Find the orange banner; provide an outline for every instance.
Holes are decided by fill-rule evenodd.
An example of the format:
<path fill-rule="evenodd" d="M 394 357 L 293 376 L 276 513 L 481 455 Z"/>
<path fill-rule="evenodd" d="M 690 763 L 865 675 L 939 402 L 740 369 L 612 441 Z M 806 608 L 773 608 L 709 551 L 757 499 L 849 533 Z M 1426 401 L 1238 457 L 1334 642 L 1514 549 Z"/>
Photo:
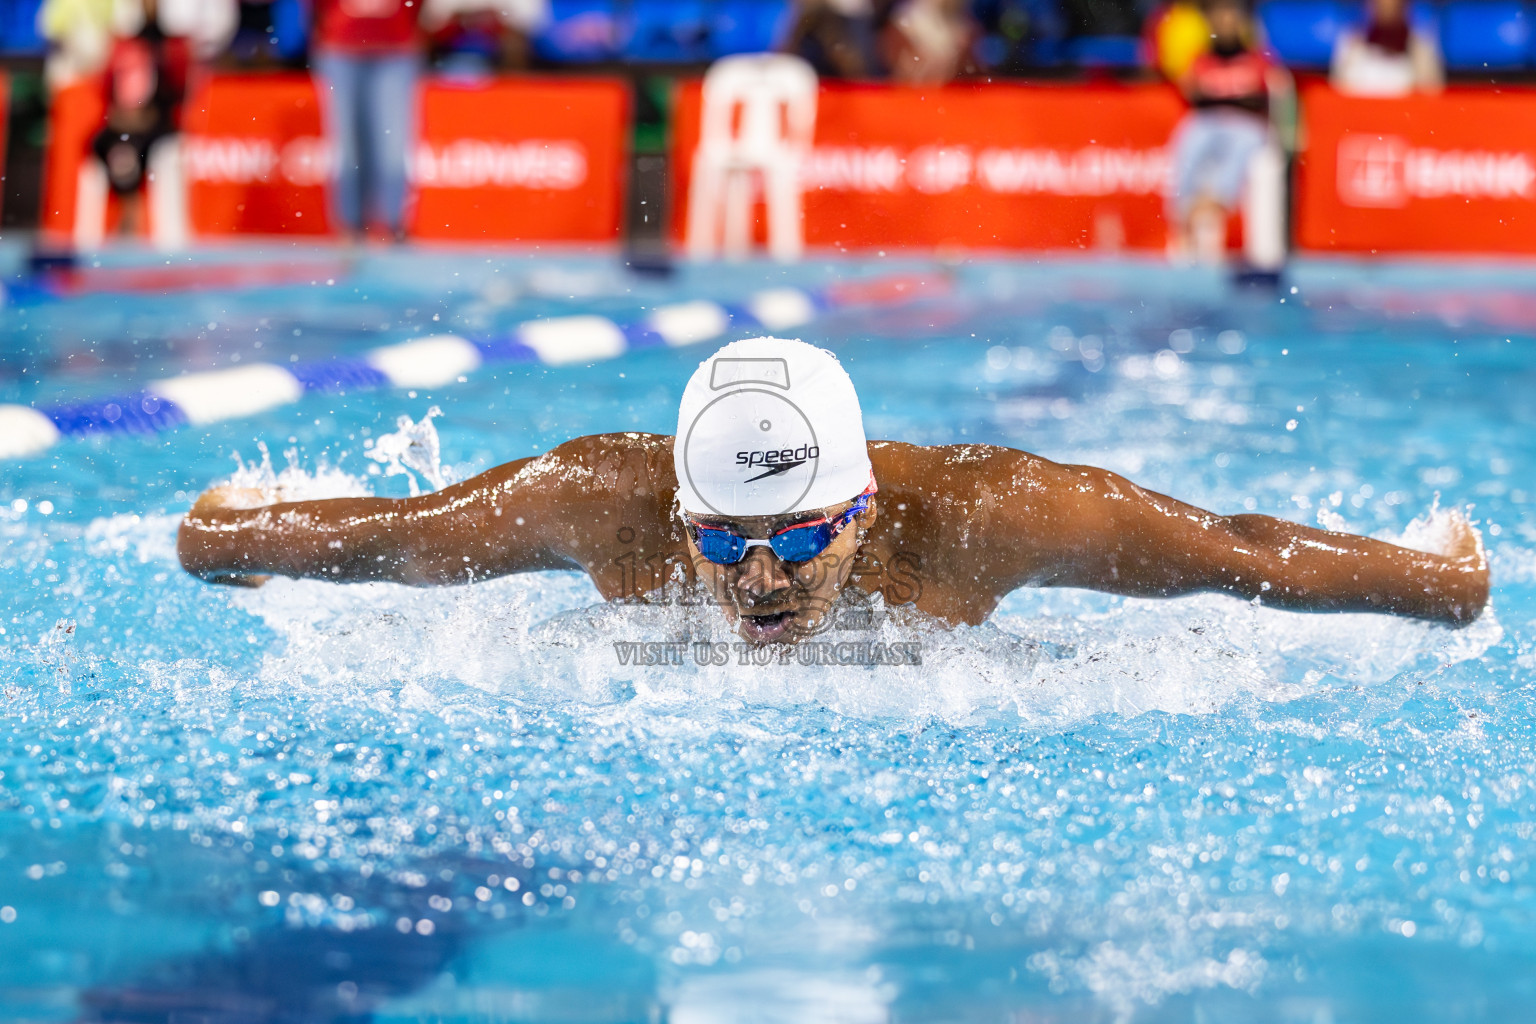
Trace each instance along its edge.
<path fill-rule="evenodd" d="M 421 238 L 469 241 L 613 241 L 621 229 L 629 101 L 627 86 L 620 81 L 518 78 L 471 86 L 429 83 L 421 91 L 422 132 L 410 163 L 416 198 L 413 234 Z M 325 194 L 331 163 L 315 89 L 307 75 L 218 75 L 195 86 L 184 115 L 183 157 L 193 231 L 197 235 L 329 233 Z M 73 229 L 77 173 L 103 117 L 99 86 L 89 83 L 61 91 L 54 99 L 44 227 L 66 235 Z"/>
<path fill-rule="evenodd" d="M 834 248 L 931 247 L 1002 248 L 1163 248 L 1166 240 L 1163 193 L 1169 170 L 1166 144 L 1185 107 L 1173 88 L 1161 85 L 1068 86 L 995 84 L 926 90 L 824 83 L 820 91 L 814 149 L 805 177 L 805 227 L 807 244 Z M 699 135 L 701 88 L 694 82 L 681 87 L 674 119 L 672 223 L 675 237 L 682 238 L 692 157 Z"/>
<path fill-rule="evenodd" d="M 1321 83 L 1307 86 L 1302 93 L 1307 145 L 1298 163 L 1295 235 L 1305 249 L 1356 252 L 1536 252 L 1536 137 L 1525 127 L 1536 120 L 1536 89 L 1452 89 L 1442 94 L 1388 99 L 1345 98 Z"/>
<path fill-rule="evenodd" d="M 562 79 L 507 79 L 476 87 L 438 84 L 428 88 L 423 96 L 424 134 L 414 166 L 418 195 L 415 235 L 422 238 L 611 241 L 618 239 L 622 223 L 624 187 L 628 175 L 629 89 L 623 81 Z"/>
<path fill-rule="evenodd" d="M 212 77 L 190 95 L 184 113 L 183 160 L 194 235 L 223 235 L 240 233 L 321 235 L 329 233 L 325 185 L 331 164 L 317 94 L 308 76 L 223 75 Z"/>

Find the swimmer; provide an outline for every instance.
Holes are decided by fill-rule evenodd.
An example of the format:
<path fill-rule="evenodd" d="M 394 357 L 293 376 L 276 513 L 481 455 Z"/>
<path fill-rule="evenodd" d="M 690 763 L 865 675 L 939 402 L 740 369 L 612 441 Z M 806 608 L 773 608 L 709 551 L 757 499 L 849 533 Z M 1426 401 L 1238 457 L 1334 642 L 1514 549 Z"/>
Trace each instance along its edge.
<path fill-rule="evenodd" d="M 1058 464 L 1013 448 L 976 444 L 923 446 L 894 441 L 867 442 L 855 386 L 831 353 L 801 342 L 765 338 L 733 342 L 702 363 L 685 387 L 676 436 L 620 433 L 581 437 L 433 493 L 407 499 L 347 498 L 268 504 L 262 491 L 221 486 L 202 494 L 179 527 L 178 550 L 185 570 L 209 581 L 258 586 L 269 575 L 430 586 L 468 583 L 526 571 L 580 569 L 608 601 L 661 600 L 670 588 L 711 596 L 743 639 L 759 644 L 798 642 L 827 627 L 839 596 L 881 593 L 888 607 L 905 607 L 951 624 L 982 622 L 1009 592 L 1024 586 L 1079 587 L 1138 597 L 1166 597 L 1214 591 L 1297 611 L 1385 612 L 1461 626 L 1477 618 L 1488 600 L 1489 574 L 1479 534 L 1458 514 L 1448 554 L 1436 555 L 1256 514 L 1221 516 L 1142 488 L 1101 468 Z"/>

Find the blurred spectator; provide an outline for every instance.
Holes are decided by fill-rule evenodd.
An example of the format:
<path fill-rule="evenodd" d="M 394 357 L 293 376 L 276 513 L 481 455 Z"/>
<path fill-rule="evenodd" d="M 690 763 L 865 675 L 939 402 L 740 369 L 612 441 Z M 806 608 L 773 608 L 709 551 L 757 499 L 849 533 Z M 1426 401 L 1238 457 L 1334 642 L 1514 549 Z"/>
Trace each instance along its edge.
<path fill-rule="evenodd" d="M 118 33 L 108 52 L 103 85 L 106 110 L 105 124 L 91 146 L 106 168 L 108 184 L 121 200 L 120 232 L 125 235 L 138 234 L 143 222 L 143 189 L 150 150 L 159 140 L 178 130 L 192 53 L 186 37 L 168 35 L 162 28 L 158 0 L 144 0 L 135 24 L 131 14 L 118 19 Z"/>
<path fill-rule="evenodd" d="M 977 47 L 979 63 L 985 68 L 999 74 L 1008 75 L 1025 74 L 1039 62 L 1045 50 L 1053 53 L 1064 33 L 1061 12 L 1053 0 L 975 0 L 971 7 L 984 33 Z"/>
<path fill-rule="evenodd" d="M 794 22 L 783 49 L 808 61 L 820 77 L 858 79 L 875 77 L 879 72 L 875 51 L 875 26 L 874 11 L 870 0 L 800 0 Z"/>
<path fill-rule="evenodd" d="M 974 74 L 978 69 L 975 52 L 981 28 L 970 12 L 967 0 L 902 0 L 895 9 L 883 35 L 884 47 L 892 78 L 901 83 L 915 85 L 942 85 L 963 74 Z"/>
<path fill-rule="evenodd" d="M 1170 143 L 1173 171 L 1170 211 L 1172 256 L 1219 263 L 1225 254 L 1228 215 L 1236 209 L 1246 184 L 1250 162 L 1259 151 L 1274 142 L 1269 121 L 1270 96 L 1287 88 L 1283 71 L 1274 67 L 1253 45 L 1254 27 L 1243 0 L 1207 0 L 1206 15 L 1212 35 L 1209 51 L 1195 58 L 1180 84 L 1192 108 L 1179 124 Z"/>
<path fill-rule="evenodd" d="M 230 63 L 237 65 L 269 66 L 276 64 L 293 64 L 302 59 L 307 40 L 304 22 L 309 15 L 303 8 L 305 0 L 238 0 L 237 28 L 227 54 Z"/>
<path fill-rule="evenodd" d="M 1396 96 L 1418 91 L 1437 92 L 1444 86 L 1444 71 L 1441 55 L 1434 39 L 1412 28 L 1407 19 L 1404 0 L 1370 0 L 1367 23 L 1363 32 L 1357 29 L 1346 30 L 1338 37 L 1332 57 L 1331 82 L 1342 92 L 1364 96 Z"/>
<path fill-rule="evenodd" d="M 40 33 L 51 43 L 45 73 L 50 87 L 56 90 L 101 71 L 106 62 L 113 38 L 114 0 L 46 0 L 39 13 Z"/>
<path fill-rule="evenodd" d="M 1069 38 L 1089 36 L 1138 36 L 1141 32 L 1144 12 L 1135 0 L 1060 0 L 1066 23 L 1066 30 Z"/>
<path fill-rule="evenodd" d="M 115 38 L 136 36 L 146 22 L 146 5 L 142 0 L 46 0 L 39 12 L 40 30 L 51 46 L 46 69 L 47 82 L 54 90 L 103 71 Z M 208 59 L 222 51 L 233 37 L 238 18 L 236 0 L 159 0 L 147 20 L 156 24 L 164 35 L 185 41 L 196 59 Z"/>
<path fill-rule="evenodd" d="M 271 0 L 240 0 L 237 27 L 230 49 L 230 57 L 238 64 L 264 64 L 273 62 L 275 55 L 273 40 L 275 30 Z"/>
<path fill-rule="evenodd" d="M 434 54 L 440 64 L 451 70 L 488 71 L 496 67 L 523 69 L 530 64 L 531 40 L 550 20 L 550 0 L 426 0 L 422 16 L 423 27 L 431 34 Z"/>
<path fill-rule="evenodd" d="M 416 95 L 421 63 L 421 41 L 418 28 L 420 5 L 409 0 L 314 0 L 314 60 L 335 162 L 332 201 L 334 221 L 350 243 L 363 240 L 368 225 L 365 214 L 372 214 L 398 242 L 404 238 L 408 162 L 415 143 L 417 104 Z"/>
<path fill-rule="evenodd" d="M 1197 58 L 1210 48 L 1211 29 L 1199 4 L 1191 0 L 1175 0 L 1156 11 L 1148 20 L 1144 35 L 1146 51 L 1155 70 L 1168 80 L 1176 83 L 1182 81 Z"/>
<path fill-rule="evenodd" d="M 225 52 L 234 36 L 239 24 L 239 0 L 159 0 L 157 17 L 164 32 L 168 35 L 186 39 L 194 60 L 205 62 Z M 125 3 L 134 4 L 136 0 L 118 0 L 119 5 Z"/>

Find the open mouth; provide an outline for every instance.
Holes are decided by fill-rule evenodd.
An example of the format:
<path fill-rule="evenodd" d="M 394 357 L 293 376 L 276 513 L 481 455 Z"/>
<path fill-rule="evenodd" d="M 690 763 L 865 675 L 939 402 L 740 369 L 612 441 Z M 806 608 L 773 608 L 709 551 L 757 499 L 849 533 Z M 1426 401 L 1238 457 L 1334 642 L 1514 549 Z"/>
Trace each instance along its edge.
<path fill-rule="evenodd" d="M 742 633 L 750 640 L 757 643 L 766 643 L 780 639 L 786 634 L 794 617 L 794 611 L 786 611 L 778 613 L 765 615 L 743 615 L 741 621 Z"/>

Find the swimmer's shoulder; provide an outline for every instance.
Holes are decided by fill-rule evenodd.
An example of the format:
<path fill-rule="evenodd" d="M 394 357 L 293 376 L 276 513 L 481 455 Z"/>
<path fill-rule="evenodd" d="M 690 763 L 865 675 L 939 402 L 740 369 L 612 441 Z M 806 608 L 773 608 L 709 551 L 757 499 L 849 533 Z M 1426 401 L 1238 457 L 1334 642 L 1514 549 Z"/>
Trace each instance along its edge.
<path fill-rule="evenodd" d="M 645 493 L 664 490 L 670 498 L 676 489 L 672 436 L 638 432 L 616 432 L 591 435 L 576 438 L 552 449 L 551 453 L 595 474 L 600 486 L 622 489 L 624 493 Z"/>
<path fill-rule="evenodd" d="M 920 445 L 888 441 L 872 441 L 868 447 L 879 490 L 873 552 L 897 578 L 898 592 L 917 590 L 916 608 L 951 622 L 981 622 L 1015 585 L 1015 563 L 1034 564 L 1037 529 L 1021 528 L 1021 520 L 1036 517 L 1034 510 L 1017 508 L 1032 479 L 1043 478 L 1042 490 L 1053 491 L 1055 464 L 1018 449 L 986 444 Z"/>
<path fill-rule="evenodd" d="M 648 476 L 675 480 L 672 465 L 673 436 L 641 432 L 615 432 L 580 436 L 553 447 L 546 457 L 577 467 L 582 467 L 597 471 L 605 471 L 621 465 L 646 472 Z"/>
<path fill-rule="evenodd" d="M 665 510 L 675 501 L 676 480 L 672 457 L 672 436 L 638 432 L 621 432 L 581 436 L 562 443 L 544 454 L 500 467 L 510 483 L 537 481 L 557 491 L 563 502 L 574 505 L 593 503 L 609 507 Z"/>
<path fill-rule="evenodd" d="M 911 497 L 925 495 L 950 503 L 978 499 L 1023 485 L 1044 487 L 1062 477 L 1066 467 L 1020 449 L 988 444 L 919 445 L 893 441 L 870 441 L 868 447 L 877 482 L 882 493 L 898 490 Z"/>

